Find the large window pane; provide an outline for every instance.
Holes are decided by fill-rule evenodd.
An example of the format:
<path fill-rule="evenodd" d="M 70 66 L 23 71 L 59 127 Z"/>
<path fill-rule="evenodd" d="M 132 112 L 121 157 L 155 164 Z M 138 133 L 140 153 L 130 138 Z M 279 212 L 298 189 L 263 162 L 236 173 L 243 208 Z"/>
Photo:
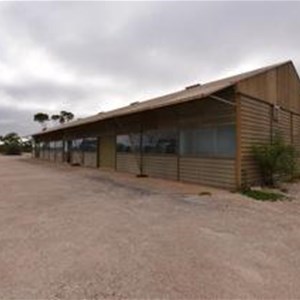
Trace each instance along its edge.
<path fill-rule="evenodd" d="M 129 134 L 119 135 L 117 137 L 117 152 L 123 152 L 127 153 L 138 152 L 140 151 L 140 139 L 141 141 L 140 134 L 138 133 L 133 133 Z"/>
<path fill-rule="evenodd" d="M 235 125 L 221 125 L 219 126 L 215 126 L 199 128 L 185 129 L 181 130 L 180 135 L 180 154 L 183 155 L 204 156 L 227 157 L 233 157 L 235 154 L 236 141 L 235 132 Z"/>
<path fill-rule="evenodd" d="M 207 156 L 214 154 L 215 150 L 215 129 L 213 128 L 201 128 L 203 129 L 198 129 L 196 130 L 194 135 L 195 139 L 195 152 L 200 155 Z"/>
<path fill-rule="evenodd" d="M 222 156 L 235 156 L 236 148 L 236 137 L 235 126 L 233 125 L 229 125 L 225 126 L 219 127 L 217 129 L 217 136 L 216 141 L 217 143 L 216 148 L 216 154 Z"/>
<path fill-rule="evenodd" d="M 83 140 L 81 139 L 74 139 L 76 140 L 72 140 L 72 150 L 76 150 L 77 151 L 81 150 L 81 145 Z"/>
<path fill-rule="evenodd" d="M 146 153 L 164 153 L 175 154 L 177 149 L 177 131 L 174 129 L 170 129 L 168 130 L 156 130 L 148 131 L 143 134 L 143 152 Z"/>
<path fill-rule="evenodd" d="M 50 141 L 49 144 L 49 148 L 50 150 L 54 150 L 55 148 L 55 141 Z"/>
<path fill-rule="evenodd" d="M 81 145 L 81 149 L 86 152 L 97 152 L 97 138 L 87 138 L 85 139 L 84 139 Z"/>

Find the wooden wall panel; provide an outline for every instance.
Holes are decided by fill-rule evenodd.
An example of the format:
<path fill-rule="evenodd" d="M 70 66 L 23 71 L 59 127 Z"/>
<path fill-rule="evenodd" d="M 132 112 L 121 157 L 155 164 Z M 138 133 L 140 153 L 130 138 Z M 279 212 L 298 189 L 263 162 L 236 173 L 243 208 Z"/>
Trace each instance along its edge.
<path fill-rule="evenodd" d="M 143 173 L 152 177 L 155 177 L 167 179 L 177 180 L 178 176 L 178 160 L 177 156 L 173 155 L 172 156 L 166 155 L 150 155 L 146 154 L 148 155 L 144 155 L 142 160 L 143 162 Z"/>
<path fill-rule="evenodd" d="M 271 142 L 271 106 L 267 103 L 260 102 L 243 96 L 241 98 L 241 168 L 241 175 L 243 183 L 252 184 L 257 184 L 260 180 L 260 173 L 257 165 L 253 157 L 252 151 L 253 145 L 258 144 L 263 144 Z"/>
<path fill-rule="evenodd" d="M 49 160 L 49 154 L 50 156 L 49 150 L 44 150 L 43 153 L 43 159 L 45 160 Z"/>
<path fill-rule="evenodd" d="M 192 127 L 196 126 L 203 125 L 234 123 L 236 118 L 235 117 L 235 107 L 231 105 L 220 102 L 212 99 L 204 100 L 195 103 L 189 103 L 183 106 L 180 111 L 180 127 Z"/>
<path fill-rule="evenodd" d="M 228 189 L 233 189 L 236 187 L 235 168 L 235 163 L 236 163 L 234 159 L 219 159 L 207 158 L 185 157 L 180 157 L 180 170 L 179 172 L 181 181 L 197 183 L 206 185 L 210 186 L 221 187 Z"/>
<path fill-rule="evenodd" d="M 53 150 L 49 150 L 49 160 L 51 161 L 55 161 L 56 159 L 56 153 L 55 149 L 51 149 Z"/>
<path fill-rule="evenodd" d="M 140 172 L 139 168 L 140 160 L 140 156 L 137 154 L 118 153 L 117 156 L 117 171 L 126 172 L 134 174 L 139 174 Z"/>
<path fill-rule="evenodd" d="M 116 138 L 113 134 L 108 136 L 104 136 L 100 137 L 100 147 L 99 153 L 100 157 L 99 159 L 100 163 L 100 167 L 109 168 L 115 169 L 115 163 L 116 143 Z"/>
<path fill-rule="evenodd" d="M 291 119 L 291 113 L 286 111 L 280 110 L 279 115 L 278 123 L 277 123 L 279 135 L 283 138 L 284 142 L 288 144 L 291 144 L 292 140 L 292 136 Z M 275 121 L 274 123 L 276 123 Z"/>
<path fill-rule="evenodd" d="M 71 163 L 73 164 L 77 164 L 82 165 L 83 163 L 83 155 L 82 151 L 76 151 L 72 150 L 71 153 Z"/>
<path fill-rule="evenodd" d="M 56 162 L 62 163 L 63 161 L 63 151 L 61 150 L 57 150 L 56 153 Z"/>
<path fill-rule="evenodd" d="M 300 152 L 300 116 L 298 115 L 293 115 L 292 119 L 293 121 L 293 127 L 292 125 L 293 131 L 293 145 L 295 146 L 296 150 Z"/>
<path fill-rule="evenodd" d="M 83 157 L 83 165 L 86 167 L 91 167 L 96 168 L 97 166 L 97 154 L 98 156 L 97 152 L 84 152 Z"/>
<path fill-rule="evenodd" d="M 289 111 L 300 113 L 300 83 L 298 75 L 292 63 L 288 63 L 278 67 L 244 80 L 238 83 L 238 91 L 242 93 L 262 100 L 272 104 L 276 104 Z"/>

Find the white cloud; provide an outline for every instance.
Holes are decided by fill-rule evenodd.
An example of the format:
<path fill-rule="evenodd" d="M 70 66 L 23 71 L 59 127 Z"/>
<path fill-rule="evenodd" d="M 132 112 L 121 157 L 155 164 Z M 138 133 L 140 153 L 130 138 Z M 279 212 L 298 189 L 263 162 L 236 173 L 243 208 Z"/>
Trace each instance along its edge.
<path fill-rule="evenodd" d="M 138 101 L 176 90 L 195 82 L 205 82 L 292 58 L 299 65 L 300 63 L 298 31 L 300 24 L 298 15 L 300 3 L 292 2 L 265 3 L 213 2 L 144 2 L 140 3 L 94 2 L 26 2 L 10 3 L 0 2 L 0 135 L 8 130 L 27 131 L 35 126 L 32 122 L 32 115 L 38 111 L 52 112 L 64 109 L 73 111 L 78 117 L 109 110 L 134 101 Z M 20 126 L 18 118 L 24 123 Z"/>

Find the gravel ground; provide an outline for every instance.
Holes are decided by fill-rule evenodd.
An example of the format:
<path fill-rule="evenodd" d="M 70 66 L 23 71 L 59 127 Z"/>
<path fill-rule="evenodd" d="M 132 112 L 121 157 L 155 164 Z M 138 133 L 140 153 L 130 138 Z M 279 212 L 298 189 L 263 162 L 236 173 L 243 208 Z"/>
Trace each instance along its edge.
<path fill-rule="evenodd" d="M 242 299 L 246 298 L 281 299 L 300 298 L 300 202 L 297 198 L 300 188 L 294 184 L 290 191 L 296 198 L 292 201 L 270 203 L 256 201 L 228 192 L 199 186 L 146 178 L 137 178 L 124 174 L 66 166 L 24 158 L 0 156 L 0 299 L 7 299 L 163 299 L 188 299 L 203 298 Z M 212 195 L 197 196 L 199 192 L 211 191 Z"/>

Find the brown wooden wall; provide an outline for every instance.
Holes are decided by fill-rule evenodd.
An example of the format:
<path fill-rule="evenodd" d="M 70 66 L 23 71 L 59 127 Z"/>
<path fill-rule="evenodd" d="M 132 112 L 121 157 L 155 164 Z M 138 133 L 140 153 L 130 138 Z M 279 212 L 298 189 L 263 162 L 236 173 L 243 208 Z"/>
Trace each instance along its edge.
<path fill-rule="evenodd" d="M 152 155 L 146 154 L 148 155 L 144 155 L 142 159 L 143 163 L 143 173 L 149 175 L 147 176 L 154 177 L 168 179 L 177 180 L 178 178 L 178 159 L 176 155 Z"/>
<path fill-rule="evenodd" d="M 300 113 L 300 84 L 299 80 L 298 75 L 292 63 L 288 63 L 275 68 L 268 71 L 250 78 L 243 80 L 239 82 L 237 87 L 238 91 L 245 94 L 265 101 L 269 103 L 278 105 L 285 109 L 296 113 Z"/>
<path fill-rule="evenodd" d="M 140 155 L 136 154 L 118 153 L 116 157 L 117 157 L 117 161 L 116 166 L 117 171 L 125 172 L 133 174 L 139 174 L 140 172 Z"/>
<path fill-rule="evenodd" d="M 228 189 L 233 189 L 236 187 L 235 168 L 235 159 L 216 159 L 188 157 L 180 157 L 180 163 L 179 176 L 181 181 L 189 182 L 198 183 L 211 186 L 227 188 Z"/>
<path fill-rule="evenodd" d="M 100 137 L 99 152 L 98 154 L 99 156 L 100 167 L 104 168 L 108 168 L 115 169 L 116 143 L 115 139 L 115 135 L 107 135 Z"/>
<path fill-rule="evenodd" d="M 97 166 L 97 157 L 98 153 L 96 152 L 84 152 L 83 155 L 83 165 L 86 167 L 92 167 L 96 168 Z"/>
<path fill-rule="evenodd" d="M 242 95 L 241 98 L 241 168 L 242 182 L 246 184 L 258 184 L 261 182 L 261 178 L 258 166 L 253 157 L 252 150 L 254 145 L 270 143 L 273 137 L 277 134 L 288 144 L 293 144 L 299 152 L 300 150 L 300 116 L 294 113 L 281 109 L 279 110 L 277 119 L 273 119 L 273 107 L 271 104 L 253 99 Z"/>
<path fill-rule="evenodd" d="M 243 96 L 241 98 L 241 174 L 242 182 L 246 184 L 249 183 L 254 184 L 260 180 L 260 175 L 258 167 L 256 163 L 253 158 L 252 151 L 253 145 L 260 144 L 271 143 L 271 106 L 267 103 L 260 102 Z"/>
<path fill-rule="evenodd" d="M 71 150 L 71 163 L 74 164 L 83 165 L 83 152 L 81 151 L 77 151 L 73 150 L 72 152 Z"/>

